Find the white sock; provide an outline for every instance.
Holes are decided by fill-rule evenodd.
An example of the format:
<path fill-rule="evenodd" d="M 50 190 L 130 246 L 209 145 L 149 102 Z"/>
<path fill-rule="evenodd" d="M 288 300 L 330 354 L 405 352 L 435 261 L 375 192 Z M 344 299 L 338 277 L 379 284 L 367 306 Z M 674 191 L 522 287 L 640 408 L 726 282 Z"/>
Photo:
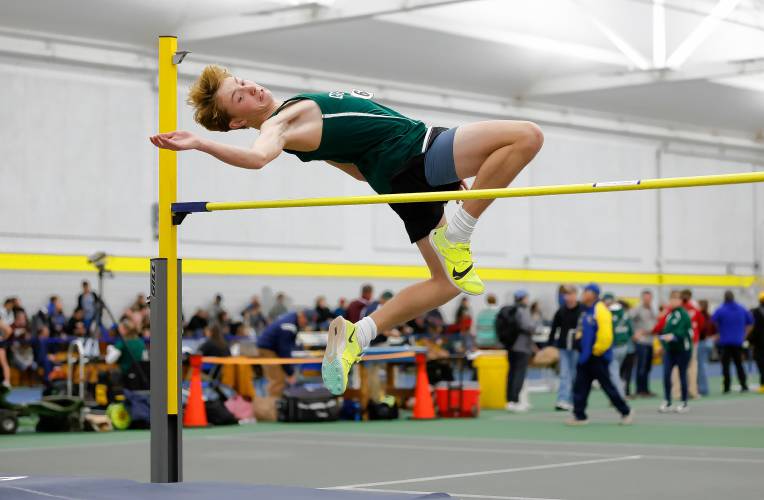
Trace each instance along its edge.
<path fill-rule="evenodd" d="M 453 243 L 464 243 L 469 242 L 472 233 L 478 220 L 464 210 L 463 206 L 460 205 L 456 212 L 451 219 L 446 229 L 445 236 L 447 240 Z"/>
<path fill-rule="evenodd" d="M 363 318 L 355 324 L 358 341 L 362 350 L 365 350 L 369 346 L 371 342 L 377 335 L 377 326 L 371 317 L 369 316 Z"/>

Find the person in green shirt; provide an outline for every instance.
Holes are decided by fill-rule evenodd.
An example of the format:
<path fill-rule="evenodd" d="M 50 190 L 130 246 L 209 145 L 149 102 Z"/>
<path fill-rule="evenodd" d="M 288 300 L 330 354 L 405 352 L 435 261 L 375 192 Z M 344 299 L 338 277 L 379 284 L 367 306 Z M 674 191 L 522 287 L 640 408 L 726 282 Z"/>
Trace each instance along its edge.
<path fill-rule="evenodd" d="M 664 401 L 658 411 L 665 413 L 672 411 L 683 413 L 688 411 L 688 388 L 687 369 L 690 361 L 692 350 L 692 337 L 693 333 L 691 320 L 686 310 L 682 307 L 681 295 L 679 291 L 672 291 L 670 295 L 668 312 L 658 323 L 655 328 L 658 333 L 664 352 L 663 361 Z M 672 406 L 672 371 L 674 366 L 678 367 L 682 402 L 676 406 Z"/>
<path fill-rule="evenodd" d="M 612 382 L 617 389 L 622 398 L 626 398 L 626 393 L 625 388 L 626 382 L 621 376 L 621 368 L 629 352 L 633 331 L 631 319 L 623 305 L 617 301 L 615 295 L 610 292 L 606 292 L 603 296 L 603 301 L 610 311 L 612 316 L 613 324 L 613 346 L 612 344 L 613 357 L 608 367 Z"/>
<path fill-rule="evenodd" d="M 497 304 L 497 297 L 493 294 L 486 295 L 486 307 L 478 312 L 475 323 L 475 340 L 478 348 L 490 347 L 494 347 L 498 345 L 495 323 L 499 308 Z"/>
<path fill-rule="evenodd" d="M 114 347 L 120 351 L 120 355 L 117 360 L 122 376 L 123 383 L 129 388 L 139 388 L 133 385 L 134 382 L 140 385 L 141 383 L 135 375 L 135 365 L 141 362 L 145 348 L 145 341 L 140 337 L 139 332 L 132 321 L 128 319 L 123 319 L 118 326 L 119 332 L 122 338 L 115 342 Z"/>
<path fill-rule="evenodd" d="M 537 125 L 523 121 L 495 120 L 472 123 L 449 129 L 432 127 L 374 101 L 371 93 L 359 90 L 299 94 L 283 101 L 275 98 L 268 89 L 252 81 L 233 75 L 219 66 L 209 65 L 190 89 L 189 102 L 195 109 L 194 119 L 208 130 L 219 131 L 253 128 L 261 131 L 251 148 L 242 148 L 217 142 L 187 131 L 176 131 L 154 135 L 150 140 L 157 147 L 177 151 L 194 149 L 207 153 L 228 164 L 247 169 L 262 169 L 284 152 L 295 155 L 302 161 L 322 160 L 367 184 L 379 194 L 459 190 L 465 179 L 476 177 L 471 189 L 506 188 L 537 154 L 543 143 L 543 134 Z M 465 200 L 446 224 L 442 202 L 392 204 L 391 208 L 401 217 L 411 242 L 417 246 L 430 271 L 430 279 L 405 288 L 383 307 L 355 324 L 339 318 L 330 323 L 328 343 L 322 367 L 323 383 L 335 394 L 344 394 L 349 370 L 376 335 L 446 303 L 462 292 L 473 295 L 484 294 L 485 287 L 475 270 L 471 253 L 470 238 L 478 219 L 494 200 Z"/>

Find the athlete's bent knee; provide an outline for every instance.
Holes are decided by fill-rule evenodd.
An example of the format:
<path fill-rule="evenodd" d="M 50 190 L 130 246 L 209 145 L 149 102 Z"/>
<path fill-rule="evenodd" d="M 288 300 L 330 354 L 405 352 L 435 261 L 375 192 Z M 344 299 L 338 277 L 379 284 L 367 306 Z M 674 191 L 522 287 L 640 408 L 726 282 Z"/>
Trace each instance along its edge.
<path fill-rule="evenodd" d="M 522 126 L 522 130 L 515 144 L 515 146 L 532 157 L 536 155 L 543 145 L 544 137 L 542 130 L 538 125 L 532 122 L 523 122 Z"/>

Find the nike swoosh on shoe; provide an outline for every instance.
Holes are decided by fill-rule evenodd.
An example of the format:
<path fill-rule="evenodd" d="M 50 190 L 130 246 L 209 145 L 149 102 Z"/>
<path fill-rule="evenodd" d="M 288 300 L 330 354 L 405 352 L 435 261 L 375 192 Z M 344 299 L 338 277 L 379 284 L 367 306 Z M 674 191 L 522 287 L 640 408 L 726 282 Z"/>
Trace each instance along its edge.
<path fill-rule="evenodd" d="M 460 272 L 457 272 L 455 268 L 453 269 L 452 274 L 453 278 L 457 280 L 459 280 L 465 277 L 473 267 L 473 264 L 470 264 L 466 269 Z"/>

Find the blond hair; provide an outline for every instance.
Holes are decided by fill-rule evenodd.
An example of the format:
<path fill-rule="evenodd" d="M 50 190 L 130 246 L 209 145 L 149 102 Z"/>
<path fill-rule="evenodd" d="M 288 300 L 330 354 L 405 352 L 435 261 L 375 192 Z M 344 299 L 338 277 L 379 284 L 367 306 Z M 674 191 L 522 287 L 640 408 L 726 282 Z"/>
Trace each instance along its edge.
<path fill-rule="evenodd" d="M 199 77 L 191 87 L 188 94 L 187 103 L 195 108 L 194 120 L 205 128 L 212 131 L 230 131 L 230 115 L 219 106 L 215 98 L 217 92 L 225 79 L 232 76 L 227 69 L 217 65 L 207 65 Z"/>

